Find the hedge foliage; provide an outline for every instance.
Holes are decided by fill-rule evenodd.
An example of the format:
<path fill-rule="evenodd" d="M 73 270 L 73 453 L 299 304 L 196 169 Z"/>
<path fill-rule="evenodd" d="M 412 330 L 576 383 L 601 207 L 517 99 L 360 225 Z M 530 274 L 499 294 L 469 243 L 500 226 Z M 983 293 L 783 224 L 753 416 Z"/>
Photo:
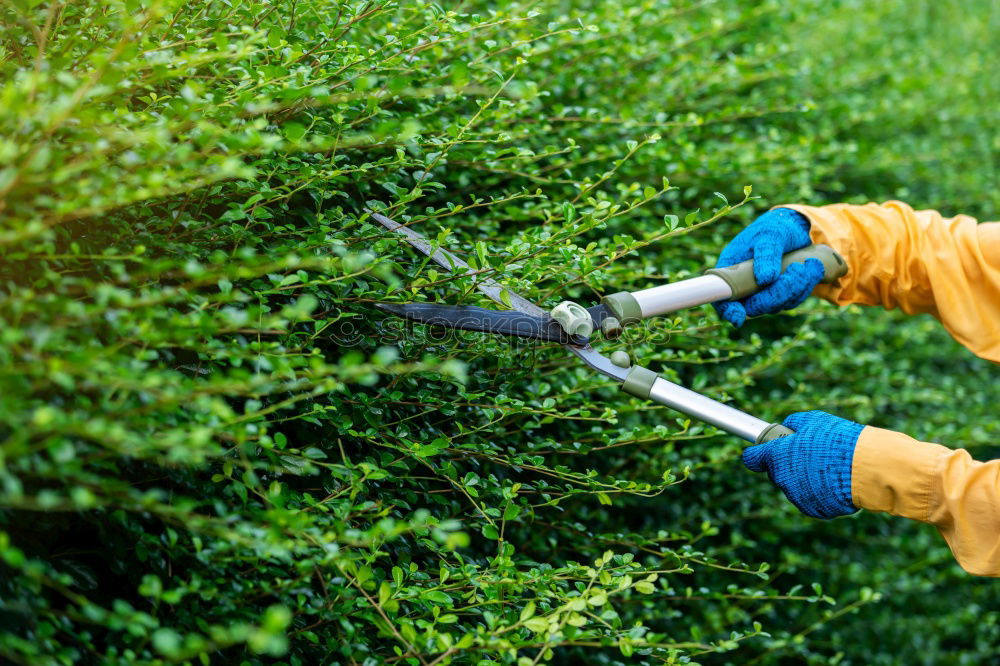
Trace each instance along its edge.
<path fill-rule="evenodd" d="M 905 198 L 915 205 L 997 218 L 997 7 L 988 0 L 575 2 L 443 3 L 383 0 L 17 2 L 0 6 L 0 653 L 14 663 L 540 664 L 545 663 L 985 663 L 1000 640 L 997 587 L 962 574 L 932 529 L 875 514 L 821 523 L 798 515 L 766 481 L 739 466 L 741 442 L 618 391 L 559 350 L 468 333 L 447 335 L 386 320 L 372 302 L 424 300 L 484 305 L 471 280 L 441 271 L 371 223 L 365 207 L 383 210 L 467 257 L 477 269 L 543 306 L 690 275 L 707 265 L 736 227 L 775 203 Z M 982 458 L 996 453 L 995 371 L 950 341 L 932 320 L 809 303 L 795 314 L 757 321 L 735 334 L 701 307 L 602 348 L 627 350 L 668 377 L 770 419 L 809 407 L 973 449 Z"/>

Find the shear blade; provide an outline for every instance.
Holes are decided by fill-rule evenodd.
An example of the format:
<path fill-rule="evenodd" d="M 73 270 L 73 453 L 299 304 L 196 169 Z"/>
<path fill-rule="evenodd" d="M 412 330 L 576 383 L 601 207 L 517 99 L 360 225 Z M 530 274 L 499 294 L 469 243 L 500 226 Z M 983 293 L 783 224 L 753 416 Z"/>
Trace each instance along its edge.
<path fill-rule="evenodd" d="M 419 323 L 457 329 L 484 332 L 566 344 L 585 344 L 587 339 L 567 334 L 558 323 L 550 318 L 531 315 L 515 311 L 498 311 L 472 306 L 456 306 L 433 304 L 398 304 L 378 303 L 376 307 L 390 313 Z"/>

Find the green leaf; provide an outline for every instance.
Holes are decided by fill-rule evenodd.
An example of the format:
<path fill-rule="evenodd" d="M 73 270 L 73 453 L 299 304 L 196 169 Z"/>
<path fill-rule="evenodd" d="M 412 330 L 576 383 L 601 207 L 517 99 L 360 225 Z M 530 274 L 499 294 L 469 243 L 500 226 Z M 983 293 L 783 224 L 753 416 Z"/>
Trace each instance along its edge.
<path fill-rule="evenodd" d="M 607 597 L 605 593 L 601 592 L 596 593 L 591 595 L 587 600 L 588 604 L 595 607 L 604 605 L 607 601 Z"/>
<path fill-rule="evenodd" d="M 572 224 L 576 218 L 577 214 L 576 209 L 572 203 L 568 202 L 564 202 L 562 205 L 562 214 L 564 218 L 566 224 Z"/>
<path fill-rule="evenodd" d="M 525 627 L 535 633 L 545 633 L 548 631 L 549 625 L 548 621 L 542 617 L 534 617 L 529 619 L 525 623 Z"/>
<path fill-rule="evenodd" d="M 487 255 L 487 248 L 485 242 L 481 241 L 477 241 L 475 244 L 475 251 L 477 259 L 477 264 L 480 269 L 489 267 Z"/>
<path fill-rule="evenodd" d="M 293 122 L 289 122 L 284 125 L 282 129 L 285 138 L 294 143 L 300 142 L 306 132 L 306 128 L 301 124 Z"/>
<path fill-rule="evenodd" d="M 420 598 L 439 604 L 452 604 L 452 598 L 447 594 L 439 590 L 430 590 L 422 594 Z"/>
<path fill-rule="evenodd" d="M 152 639 L 153 647 L 162 655 L 173 660 L 181 655 L 182 640 L 181 636 L 175 631 L 169 628 L 159 628 L 152 635 Z"/>

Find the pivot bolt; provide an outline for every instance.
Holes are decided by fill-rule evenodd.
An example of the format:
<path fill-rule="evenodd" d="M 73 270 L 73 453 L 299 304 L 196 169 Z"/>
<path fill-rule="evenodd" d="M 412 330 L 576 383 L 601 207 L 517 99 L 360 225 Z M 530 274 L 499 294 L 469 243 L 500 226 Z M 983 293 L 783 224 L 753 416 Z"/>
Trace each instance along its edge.
<path fill-rule="evenodd" d="M 623 333 L 623 328 L 620 321 L 616 317 L 610 316 L 603 319 L 601 326 L 603 336 L 608 339 L 613 339 L 618 337 Z"/>

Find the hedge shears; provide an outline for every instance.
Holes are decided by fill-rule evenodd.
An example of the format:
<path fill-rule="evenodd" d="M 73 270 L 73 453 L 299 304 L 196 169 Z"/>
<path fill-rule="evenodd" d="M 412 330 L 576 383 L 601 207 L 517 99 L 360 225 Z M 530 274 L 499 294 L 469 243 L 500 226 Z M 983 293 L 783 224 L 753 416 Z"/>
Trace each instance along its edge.
<path fill-rule="evenodd" d="M 473 306 L 459 306 L 428 303 L 376 304 L 381 310 L 422 324 L 497 334 L 560 344 L 593 370 L 620 384 L 624 392 L 642 399 L 649 399 L 753 443 L 761 443 L 792 434 L 792 430 L 780 424 L 770 423 L 667 380 L 647 368 L 633 364 L 627 352 L 617 351 L 606 357 L 591 345 L 593 332 L 600 331 L 605 338 L 617 338 L 625 326 L 653 317 L 717 301 L 745 298 L 760 289 L 754 277 L 753 259 L 725 268 L 711 268 L 701 276 L 631 292 L 622 291 L 603 297 L 598 304 L 586 308 L 568 300 L 547 311 L 488 277 L 481 276 L 463 260 L 443 248 L 435 247 L 423 236 L 379 213 L 371 212 L 371 217 L 388 230 L 404 237 L 407 242 L 443 268 L 475 277 L 477 289 L 495 302 L 513 309 L 495 310 Z M 824 282 L 834 282 L 847 272 L 846 261 L 829 246 L 816 244 L 784 254 L 782 267 L 811 258 L 820 259 L 824 268 Z"/>

